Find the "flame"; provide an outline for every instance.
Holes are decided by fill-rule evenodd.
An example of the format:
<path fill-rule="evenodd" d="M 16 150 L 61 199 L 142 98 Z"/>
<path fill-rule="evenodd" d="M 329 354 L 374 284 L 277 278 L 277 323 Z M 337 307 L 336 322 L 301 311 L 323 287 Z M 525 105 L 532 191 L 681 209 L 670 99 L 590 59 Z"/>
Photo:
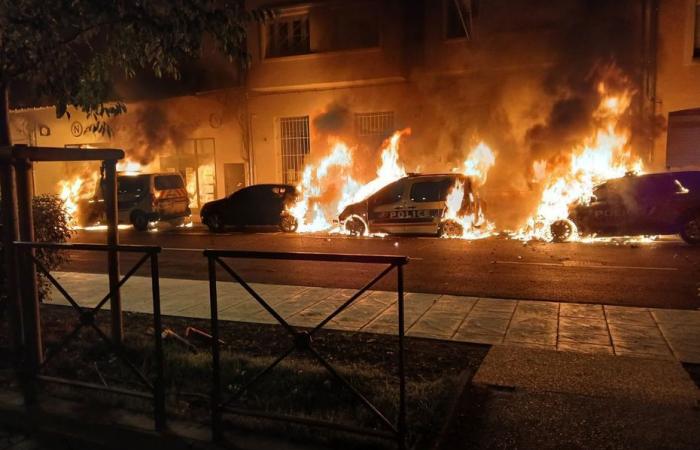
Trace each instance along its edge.
<path fill-rule="evenodd" d="M 410 134 L 410 128 L 395 132 L 383 145 L 379 165 L 374 179 L 363 184 L 354 179 L 352 175 L 353 161 L 353 151 L 343 142 L 339 140 L 335 141 L 329 154 L 314 165 L 307 165 L 304 169 L 301 181 L 297 187 L 300 198 L 288 211 L 298 220 L 298 232 L 314 232 L 332 229 L 333 219 L 348 205 L 363 200 L 388 184 L 406 175 L 405 169 L 399 161 L 399 145 L 402 137 Z M 331 199 L 324 198 L 329 191 L 337 194 Z"/>
<path fill-rule="evenodd" d="M 451 238 L 474 239 L 484 238 L 492 235 L 495 228 L 494 224 L 487 221 L 480 206 L 479 199 L 475 197 L 475 193 L 470 190 L 469 197 L 465 203 L 465 182 L 460 180 L 452 187 L 446 199 L 446 209 L 443 219 L 443 237 Z M 485 184 L 489 169 L 495 164 L 496 158 L 495 154 L 491 148 L 482 141 L 472 149 L 463 164 L 461 173 L 469 178 L 472 187 L 476 188 Z M 453 169 L 454 173 L 458 169 Z"/>
<path fill-rule="evenodd" d="M 140 163 L 134 160 L 128 158 L 118 162 L 117 165 L 117 172 L 123 172 L 127 174 L 136 174 L 140 173 L 144 170 L 144 166 Z"/>
<path fill-rule="evenodd" d="M 99 177 L 97 173 L 84 172 L 85 173 L 61 180 L 58 184 L 59 197 L 63 203 L 66 214 L 66 220 L 70 228 L 75 229 L 81 227 L 80 214 L 84 212 L 80 210 L 82 202 L 93 198 Z"/>
<path fill-rule="evenodd" d="M 630 146 L 630 132 L 628 128 L 621 129 L 620 122 L 623 115 L 627 113 L 631 102 L 631 92 L 627 90 L 612 94 L 604 83 L 600 83 L 597 88 L 602 100 L 593 115 L 593 120 L 599 125 L 592 135 L 581 144 L 573 149 L 567 163 L 560 167 L 550 167 L 550 163 L 544 160 L 536 161 L 532 167 L 536 182 L 543 182 L 544 188 L 535 213 L 513 237 L 524 240 L 535 239 L 552 241 L 550 226 L 554 221 L 568 218 L 570 207 L 577 203 L 586 204 L 590 201 L 594 187 L 608 180 L 621 177 L 630 172 L 643 173 L 643 162 L 633 155 Z M 582 240 L 578 235 L 572 238 Z"/>

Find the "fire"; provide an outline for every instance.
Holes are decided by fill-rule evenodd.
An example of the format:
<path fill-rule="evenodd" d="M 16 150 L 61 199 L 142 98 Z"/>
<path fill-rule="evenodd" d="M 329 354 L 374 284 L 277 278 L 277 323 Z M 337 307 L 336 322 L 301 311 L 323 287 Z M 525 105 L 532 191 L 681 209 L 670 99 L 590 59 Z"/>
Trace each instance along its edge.
<path fill-rule="evenodd" d="M 127 158 L 127 159 L 117 162 L 117 172 L 124 172 L 130 174 L 135 174 L 143 172 L 143 165 L 136 161 Z"/>
<path fill-rule="evenodd" d="M 590 201 L 594 187 L 607 180 L 621 177 L 630 172 L 641 173 L 643 169 L 642 161 L 633 155 L 630 146 L 630 129 L 620 129 L 621 118 L 628 111 L 631 101 L 631 92 L 610 93 L 604 83 L 600 83 L 597 88 L 602 99 L 592 119 L 599 125 L 593 134 L 580 145 L 573 149 L 567 164 L 559 167 L 551 167 L 548 161 L 536 161 L 532 167 L 536 182 L 543 182 L 544 188 L 537 210 L 527 223 L 514 237 L 525 240 L 535 239 L 552 241 L 550 226 L 554 221 L 568 218 L 569 207 L 578 202 L 585 204 Z"/>
<path fill-rule="evenodd" d="M 331 229 L 333 220 L 347 205 L 363 200 L 388 184 L 406 175 L 405 169 L 399 161 L 399 145 L 402 137 L 410 134 L 410 128 L 395 132 L 383 145 L 379 165 L 375 179 L 363 184 L 359 182 L 352 176 L 353 160 L 353 151 L 344 142 L 337 140 L 333 145 L 330 154 L 314 165 L 307 165 L 304 170 L 301 181 L 297 187 L 300 198 L 288 211 L 298 220 L 298 232 L 317 232 Z M 323 198 L 329 195 L 334 198 Z"/>
<path fill-rule="evenodd" d="M 66 213 L 66 218 L 68 225 L 72 228 L 77 228 L 81 226 L 81 212 L 85 212 L 80 210 L 83 202 L 87 201 L 93 197 L 97 184 L 99 178 L 99 174 L 87 172 L 62 180 L 58 183 L 59 197 L 63 202 Z"/>
<path fill-rule="evenodd" d="M 465 182 L 459 180 L 448 194 L 446 201 L 446 210 L 443 219 L 443 237 L 469 239 L 477 239 L 487 237 L 493 234 L 494 224 L 487 221 L 479 204 L 479 200 L 471 190 L 465 206 Z M 494 165 L 496 160 L 495 153 L 484 142 L 480 142 L 477 146 L 473 148 L 463 163 L 461 173 L 470 179 L 473 189 L 485 185 L 489 169 Z"/>
<path fill-rule="evenodd" d="M 66 213 L 66 219 L 70 226 L 74 226 L 75 219 L 74 218 L 78 210 L 78 202 L 80 198 L 80 192 L 83 184 L 83 180 L 81 177 L 77 177 L 72 180 L 61 180 L 59 183 L 59 187 L 60 191 L 59 196 L 63 202 Z"/>

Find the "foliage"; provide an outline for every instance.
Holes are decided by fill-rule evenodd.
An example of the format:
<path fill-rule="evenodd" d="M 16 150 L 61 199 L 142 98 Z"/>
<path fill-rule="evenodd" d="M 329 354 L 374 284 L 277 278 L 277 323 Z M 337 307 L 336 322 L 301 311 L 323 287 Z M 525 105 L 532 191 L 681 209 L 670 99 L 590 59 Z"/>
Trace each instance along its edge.
<path fill-rule="evenodd" d="M 67 106 L 74 105 L 85 113 L 89 119 L 94 119 L 90 131 L 107 132 L 105 119 L 125 111 L 125 105 L 117 101 L 113 88 L 116 77 L 133 78 L 139 71 L 148 70 L 158 77 L 167 76 L 178 80 L 182 64 L 201 57 L 204 41 L 211 42 L 233 62 L 244 68 L 250 63 L 246 47 L 246 32 L 249 22 L 267 20 L 273 14 L 267 9 L 246 10 L 244 0 L 213 1 L 209 0 L 130 0 L 108 1 L 84 0 L 0 0 L 0 86 L 19 81 L 30 88 L 34 94 L 51 99 L 55 104 L 58 118 L 68 114 Z"/>
<path fill-rule="evenodd" d="M 67 241 L 71 235 L 71 230 L 68 223 L 68 216 L 63 202 L 57 195 L 37 195 L 33 200 L 33 213 L 35 241 L 40 242 L 49 242 L 62 243 Z M 37 258 L 47 270 L 51 271 L 57 269 L 68 260 L 66 252 L 52 249 L 36 249 Z M 47 298 L 50 288 L 50 283 L 43 274 L 39 274 L 39 296 L 42 301 Z"/>

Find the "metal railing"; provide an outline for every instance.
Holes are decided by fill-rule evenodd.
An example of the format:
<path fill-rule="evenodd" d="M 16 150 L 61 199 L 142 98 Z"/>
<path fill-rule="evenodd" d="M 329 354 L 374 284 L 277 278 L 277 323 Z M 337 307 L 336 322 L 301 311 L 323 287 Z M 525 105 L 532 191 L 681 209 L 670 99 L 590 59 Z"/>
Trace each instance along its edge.
<path fill-rule="evenodd" d="M 404 256 L 355 255 L 343 254 L 275 252 L 204 250 L 204 256 L 208 258 L 212 340 L 212 368 L 211 419 L 212 433 L 215 441 L 223 440 L 223 413 L 285 421 L 298 424 L 336 429 L 342 431 L 397 440 L 398 448 L 404 449 L 406 444 L 406 409 L 404 341 L 404 308 L 403 267 L 409 260 Z M 395 268 L 397 273 L 398 345 L 399 402 L 396 423 L 389 419 L 364 395 L 339 373 L 313 346 L 312 337 L 321 329 L 351 305 L 380 280 Z M 289 323 L 236 272 L 221 258 L 328 262 L 345 263 L 366 263 L 387 265 L 387 267 L 310 330 L 301 330 Z M 241 408 L 231 406 L 281 362 L 296 351 L 309 354 L 341 384 L 347 388 L 379 421 L 387 431 L 381 431 L 322 420 Z M 290 335 L 291 346 L 281 354 L 267 367 L 256 374 L 228 398 L 224 399 L 222 391 L 219 323 L 218 319 L 217 264 L 247 291 Z"/>
<path fill-rule="evenodd" d="M 75 311 L 79 322 L 61 341 L 47 349 L 45 358 L 40 358 L 37 366 L 32 368 L 32 373 L 25 374 L 30 378 L 29 382 L 33 384 L 36 380 L 113 393 L 152 400 L 154 412 L 155 429 L 162 432 L 166 427 L 166 421 L 162 329 L 158 256 L 162 248 L 153 246 L 86 244 L 77 244 L 14 242 L 20 261 L 31 262 L 61 294 Z M 152 285 L 155 379 L 152 383 L 127 356 L 122 345 L 114 342 L 97 324 L 97 314 L 111 298 L 115 290 L 120 288 L 150 259 L 150 272 Z M 68 251 L 85 251 L 143 253 L 142 257 L 94 307 L 81 306 L 75 299 L 58 281 L 34 254 L 34 249 L 46 249 Z M 147 388 L 151 394 L 128 389 L 114 388 L 97 384 L 41 375 L 41 371 L 49 364 L 56 355 L 78 336 L 82 328 L 91 328 L 105 342 L 112 353 L 130 369 L 143 386 Z M 35 333 L 41 333 L 38 328 Z"/>

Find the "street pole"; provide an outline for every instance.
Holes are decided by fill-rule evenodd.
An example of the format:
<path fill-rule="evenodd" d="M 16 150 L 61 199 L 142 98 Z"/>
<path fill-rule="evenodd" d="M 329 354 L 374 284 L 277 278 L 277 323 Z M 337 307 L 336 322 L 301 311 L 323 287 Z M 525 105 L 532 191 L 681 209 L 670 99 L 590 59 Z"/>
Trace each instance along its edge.
<path fill-rule="evenodd" d="M 22 316 L 24 324 L 24 374 L 28 385 L 25 394 L 25 400 L 28 405 L 36 402 L 34 380 L 43 358 L 40 318 L 39 311 L 38 284 L 36 269 L 31 257 L 34 253 L 34 249 L 28 248 L 18 252 L 19 267 L 21 268 L 20 284 L 22 311 Z M 34 231 L 32 203 L 33 199 L 33 171 L 32 162 L 26 158 L 15 162 L 19 232 L 20 240 L 27 242 L 34 242 Z"/>
<path fill-rule="evenodd" d="M 109 283 L 111 295 L 110 299 L 111 317 L 111 329 L 112 339 L 115 344 L 120 345 L 123 343 L 123 324 L 122 309 L 120 291 L 118 286 L 120 278 L 119 255 L 115 247 L 119 245 L 118 226 L 118 210 L 117 189 L 116 160 L 105 160 L 103 164 L 105 176 L 105 180 L 103 186 L 103 194 L 105 203 L 107 226 L 107 243 L 110 248 L 108 252 L 108 265 Z"/>

